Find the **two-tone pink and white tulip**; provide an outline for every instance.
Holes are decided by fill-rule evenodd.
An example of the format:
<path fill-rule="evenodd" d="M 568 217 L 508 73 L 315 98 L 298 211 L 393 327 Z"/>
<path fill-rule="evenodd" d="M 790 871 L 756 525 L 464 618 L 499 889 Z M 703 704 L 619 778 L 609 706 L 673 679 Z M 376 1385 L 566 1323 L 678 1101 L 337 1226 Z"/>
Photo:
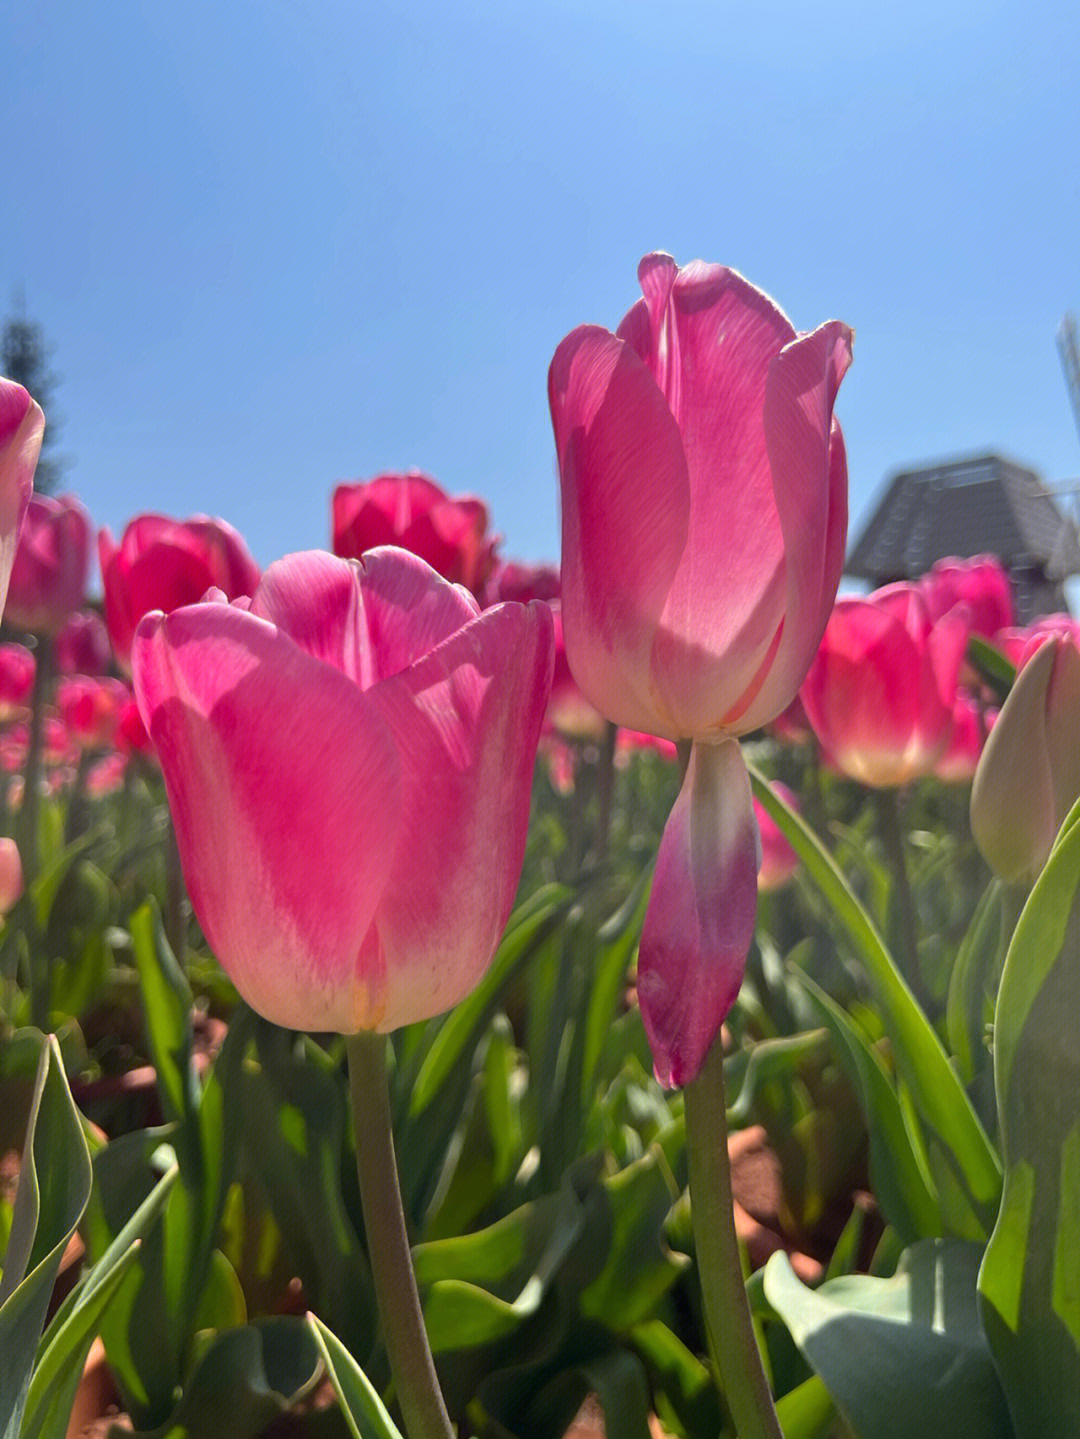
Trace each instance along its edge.
<path fill-rule="evenodd" d="M 35 634 L 52 637 L 59 633 L 72 614 L 84 605 L 90 570 L 92 531 L 89 515 L 78 499 L 70 494 L 56 498 L 34 494 L 28 502 L 9 582 L 5 619 L 12 625 Z"/>
<path fill-rule="evenodd" d="M 931 772 L 951 740 L 959 676 L 970 632 L 970 617 L 964 605 L 954 606 L 935 624 L 919 586 L 899 581 L 864 598 L 846 597 L 837 601 L 801 692 L 804 709 L 832 764 L 849 777 L 874 788 L 898 787 Z"/>
<path fill-rule="evenodd" d="M 183 521 L 149 512 L 128 522 L 118 545 L 108 529 L 102 529 L 97 540 L 103 584 L 105 621 L 116 657 L 125 668 L 129 667 L 132 641 L 141 617 L 153 611 L 168 613 L 183 606 L 198 603 L 212 587 L 221 590 L 229 600 L 253 595 L 261 573 L 241 535 L 224 520 L 198 515 Z"/>
<path fill-rule="evenodd" d="M 756 913 L 757 839 L 749 783 L 737 738 L 774 718 L 793 700 L 820 641 L 841 575 L 847 522 L 847 476 L 843 441 L 832 412 L 838 386 L 851 360 L 851 331 L 837 321 L 800 335 L 771 299 L 731 269 L 697 262 L 680 269 L 669 256 L 655 254 L 638 266 L 643 296 L 614 332 L 587 324 L 560 343 L 550 368 L 549 393 L 562 491 L 562 604 L 569 667 L 587 699 L 610 721 L 665 738 L 694 741 L 683 787 L 663 835 L 640 950 L 637 991 L 659 1078 L 666 1085 L 681 1085 L 696 1076 L 741 983 Z"/>
<path fill-rule="evenodd" d="M 191 903 L 213 949 L 245 999 L 266 1018 L 297 1029 L 385 1032 L 450 1008 L 477 984 L 493 955 L 514 899 L 524 853 L 535 753 L 551 680 L 553 629 L 547 606 L 504 604 L 481 613 L 474 598 L 404 551 L 382 547 L 355 563 L 318 552 L 294 555 L 269 566 L 251 601 L 206 603 L 144 618 L 136 634 L 131 659 L 138 704 L 161 761 Z"/>
<path fill-rule="evenodd" d="M 22 525 L 32 491 L 32 483 L 44 432 L 44 414 L 23 386 L 0 377 L 0 616 L 4 611 L 5 601 Z"/>
<path fill-rule="evenodd" d="M 358 558 L 371 548 L 396 545 L 422 558 L 443 577 L 481 595 L 495 565 L 495 540 L 488 532 L 489 519 L 486 504 L 474 496 L 451 497 L 429 477 L 415 470 L 404 474 L 383 474 L 368 482 L 340 483 L 332 497 L 333 550 L 343 558 Z"/>

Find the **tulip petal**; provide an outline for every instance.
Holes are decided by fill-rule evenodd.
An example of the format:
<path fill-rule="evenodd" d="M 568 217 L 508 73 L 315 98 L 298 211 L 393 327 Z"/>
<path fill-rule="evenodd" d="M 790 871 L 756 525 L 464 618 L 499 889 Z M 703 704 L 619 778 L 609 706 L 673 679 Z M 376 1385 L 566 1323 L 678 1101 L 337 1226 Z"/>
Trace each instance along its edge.
<path fill-rule="evenodd" d="M 407 668 L 480 614 L 479 605 L 465 589 L 450 584 L 420 558 L 401 549 L 385 547 L 367 552 L 362 561 L 343 560 L 320 551 L 303 552 L 276 562 L 268 568 L 252 602 L 252 612 L 283 629 L 304 651 L 344 672 L 364 689 Z"/>
<path fill-rule="evenodd" d="M 386 979 L 374 954 L 360 953 L 386 880 L 399 824 L 400 775 L 395 746 L 376 706 L 344 675 L 308 655 L 283 632 L 232 605 L 208 604 L 147 616 L 137 631 L 132 656 L 137 702 L 162 764 L 183 866 L 194 909 L 216 954 L 245 999 L 265 1017 L 294 1028 L 331 1029 L 346 1033 L 377 1026 L 384 1012 Z"/>
<path fill-rule="evenodd" d="M 681 1086 L 695 1077 L 738 993 L 754 931 L 759 853 L 749 779 L 737 740 L 729 740 L 717 746 L 694 744 L 681 791 L 663 833 L 641 941 L 638 965 L 638 996 L 659 1082 L 666 1087 Z"/>
<path fill-rule="evenodd" d="M 572 672 L 584 694 L 604 716 L 625 727 L 677 738 L 684 733 L 660 706 L 651 681 L 651 653 L 661 615 L 686 543 L 690 513 L 689 477 L 676 423 L 650 372 L 633 348 L 597 326 L 584 326 L 571 333 L 557 348 L 549 373 L 549 395 L 561 481 L 563 610 L 567 653 Z"/>
<path fill-rule="evenodd" d="M 745 733 L 774 718 L 794 697 L 818 648 L 830 614 L 843 567 L 847 530 L 847 467 L 843 436 L 832 414 L 837 391 L 852 359 L 852 333 L 846 325 L 833 320 L 786 346 L 771 364 L 765 390 L 764 429 L 784 550 L 786 596 L 782 637 L 763 685 L 738 722 Z"/>
<path fill-rule="evenodd" d="M 44 431 L 44 417 L 40 408 L 23 387 L 12 381 L 0 378 L 0 615 L 2 615 L 20 532 L 32 489 L 32 482 Z"/>
<path fill-rule="evenodd" d="M 401 758 L 403 822 L 386 891 L 378 907 L 365 953 L 375 952 L 386 979 L 386 1006 L 378 1027 L 385 1031 L 447 1010 L 473 988 L 491 960 L 512 906 L 524 854 L 535 751 L 550 687 L 554 645 L 550 610 L 536 602 L 526 606 L 505 603 L 485 612 L 415 665 L 367 691 L 395 736 Z"/>

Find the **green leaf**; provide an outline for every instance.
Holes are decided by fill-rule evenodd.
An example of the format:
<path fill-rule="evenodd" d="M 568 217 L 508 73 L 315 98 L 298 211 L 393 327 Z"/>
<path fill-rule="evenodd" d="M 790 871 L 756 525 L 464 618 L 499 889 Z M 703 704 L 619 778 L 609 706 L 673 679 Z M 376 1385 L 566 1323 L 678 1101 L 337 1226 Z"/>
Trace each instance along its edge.
<path fill-rule="evenodd" d="M 247 1326 L 221 1333 L 198 1362 L 176 1407 L 165 1422 L 151 1432 L 140 1431 L 140 1439 L 202 1439 L 219 1435 L 234 1439 L 256 1439 L 269 1424 L 307 1394 L 316 1383 L 320 1370 L 320 1356 L 310 1327 L 300 1318 L 278 1317 L 258 1320 Z"/>
<path fill-rule="evenodd" d="M 807 976 L 796 973 L 804 991 L 834 1037 L 839 1060 L 860 1097 L 860 1103 L 866 1120 L 870 1146 L 870 1172 L 874 1190 L 886 1218 L 908 1243 L 942 1234 L 942 1218 L 933 1180 L 927 1170 L 918 1137 L 914 1134 L 881 1058 L 857 1023 Z"/>
<path fill-rule="evenodd" d="M 1064 1438 L 1080 1433 L 1080 1050 L 1077 1039 L 1080 1004 L 1080 804 L 1071 813 L 1020 918 L 1005 963 L 995 1014 L 995 1081 L 1005 1161 L 1005 1189 L 998 1218 L 978 1279 L 983 1321 L 1008 1398 L 1018 1437 Z"/>
<path fill-rule="evenodd" d="M 996 878 L 990 884 L 980 900 L 957 954 L 950 979 L 946 1009 L 946 1029 L 950 1046 L 963 1081 L 971 1085 L 987 1052 L 983 1039 L 993 1002 L 997 968 L 1000 956 L 1004 887 Z"/>
<path fill-rule="evenodd" d="M 1008 1411 L 977 1313 L 976 1280 L 981 1254 L 979 1247 L 954 1240 L 924 1240 L 906 1250 L 896 1274 L 888 1280 L 858 1274 L 832 1280 L 811 1291 L 796 1277 L 785 1254 L 774 1255 L 765 1267 L 764 1294 L 788 1327 L 796 1344 L 822 1380 L 857 1439 L 909 1439 L 915 1427 L 921 1439 L 1013 1439 Z"/>
<path fill-rule="evenodd" d="M 836 1409 L 827 1388 L 817 1375 L 813 1375 L 780 1398 L 775 1405 L 784 1439 L 827 1439 L 833 1431 Z"/>
<path fill-rule="evenodd" d="M 314 1340 L 353 1439 L 402 1439 L 400 1432 L 390 1417 L 377 1392 L 346 1348 L 315 1314 L 308 1313 L 307 1318 Z"/>
<path fill-rule="evenodd" d="M 687 1439 L 697 1439 L 701 1436 L 718 1434 L 723 1426 L 723 1414 L 718 1391 L 705 1364 L 659 1319 L 651 1319 L 635 1326 L 628 1337 L 646 1364 L 658 1416 L 667 1429 Z"/>
<path fill-rule="evenodd" d="M 915 1000 L 874 925 L 830 855 L 807 825 L 750 765 L 754 794 L 802 859 L 807 876 L 813 880 L 858 951 L 882 1009 L 897 1058 L 924 1120 L 939 1135 L 950 1162 L 955 1165 L 975 1205 L 986 1214 L 998 1202 L 1001 1186 L 1000 1163 L 967 1094 L 934 1029 Z"/>
<path fill-rule="evenodd" d="M 43 1036 L 3 1274 L 0 1280 L 0 1437 L 16 1439 L 47 1309 L 62 1257 L 86 1206 L 91 1191 L 91 1160 L 78 1111 L 71 1096 L 56 1038 Z"/>
<path fill-rule="evenodd" d="M 968 641 L 967 657 L 979 674 L 995 691 L 1000 702 L 1005 699 L 1016 677 L 1016 668 L 1003 652 L 980 635 L 972 634 Z"/>
<path fill-rule="evenodd" d="M 139 974 L 146 1016 L 151 1055 L 156 1071 L 166 1119 L 184 1120 L 195 1113 L 199 1098 L 198 1083 L 192 1062 L 192 991 L 169 946 L 156 904 L 149 899 L 130 918 L 133 951 Z"/>

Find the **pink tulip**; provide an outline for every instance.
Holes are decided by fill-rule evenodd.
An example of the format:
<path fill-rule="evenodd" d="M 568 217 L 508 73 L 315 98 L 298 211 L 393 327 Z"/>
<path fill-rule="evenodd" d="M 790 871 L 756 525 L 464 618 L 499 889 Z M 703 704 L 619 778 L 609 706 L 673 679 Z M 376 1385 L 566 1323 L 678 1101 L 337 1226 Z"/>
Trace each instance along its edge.
<path fill-rule="evenodd" d="M 92 610 L 83 610 L 72 615 L 56 638 L 53 651 L 55 670 L 61 674 L 101 675 L 108 671 L 113 656 L 107 629 L 101 616 Z"/>
<path fill-rule="evenodd" d="M 142 616 L 157 609 L 167 614 L 180 607 L 200 602 L 210 588 L 220 588 L 229 599 L 252 595 L 259 582 L 259 569 L 240 534 L 223 520 L 198 515 L 184 521 L 148 512 L 128 522 L 118 546 L 108 529 L 102 529 L 97 540 L 103 581 L 105 619 L 117 660 L 128 669 L 134 633 Z"/>
<path fill-rule="evenodd" d="M 813 734 L 800 694 L 796 694 L 790 704 L 769 723 L 768 730 L 774 737 L 782 742 L 794 745 L 804 745 L 812 740 Z"/>
<path fill-rule="evenodd" d="M 958 604 L 967 605 L 971 632 L 990 639 L 1014 623 L 1014 610 L 1009 575 L 994 555 L 981 555 L 970 559 L 949 558 L 938 561 L 918 583 L 926 602 L 931 621 L 936 622 Z"/>
<path fill-rule="evenodd" d="M 94 749 L 106 748 L 114 742 L 119 721 L 130 698 L 130 693 L 124 684 L 113 678 L 77 675 L 64 677 L 57 686 L 56 702 L 60 715 L 73 743 L 80 748 Z"/>
<path fill-rule="evenodd" d="M 450 498 L 433 480 L 415 470 L 403 475 L 384 474 L 366 483 L 339 484 L 333 493 L 333 551 L 343 558 L 358 558 L 376 546 L 396 545 L 422 558 L 443 577 L 480 594 L 493 568 L 495 540 L 487 534 L 488 510 L 482 501 L 473 497 Z"/>
<path fill-rule="evenodd" d="M 20 854 L 14 838 L 0 837 L 0 917 L 6 916 L 21 897 L 24 885 Z"/>
<path fill-rule="evenodd" d="M 680 270 L 668 255 L 649 255 L 638 268 L 644 294 L 614 334 L 595 326 L 579 327 L 559 345 L 550 369 L 549 392 L 562 490 L 562 600 L 568 663 L 585 697 L 607 718 L 630 729 L 695 742 L 683 788 L 664 833 L 640 949 L 638 995 L 661 1083 L 679 1085 L 695 1076 L 739 988 L 756 915 L 757 842 L 748 779 L 736 739 L 778 715 L 792 701 L 821 638 L 842 569 L 847 517 L 846 465 L 842 436 L 832 414 L 837 387 L 851 360 L 851 332 L 837 321 L 800 336 L 773 302 L 732 270 L 697 262 Z"/>
<path fill-rule="evenodd" d="M 116 793 L 122 788 L 128 762 L 127 757 L 119 752 L 112 752 L 97 759 L 90 767 L 86 775 L 85 785 L 87 795 L 93 799 L 104 799 Z"/>
<path fill-rule="evenodd" d="M 817 736 L 840 772 L 864 784 L 886 789 L 930 773 L 950 741 L 959 674 L 971 626 L 965 606 L 954 607 L 936 624 L 931 621 L 922 593 L 916 585 L 897 583 L 865 597 L 838 600 L 801 692 L 805 710 Z"/>
<path fill-rule="evenodd" d="M 1080 622 L 1067 613 L 1055 613 L 1038 619 L 1026 627 L 1010 627 L 997 634 L 995 641 L 997 645 L 1016 668 L 1021 669 L 1041 646 L 1048 637 L 1057 636 L 1068 638 L 1080 648 Z"/>
<path fill-rule="evenodd" d="M 156 752 L 142 719 L 137 702 L 132 698 L 125 703 L 118 720 L 115 742 L 120 753 L 128 757 L 134 753 L 156 761 Z"/>
<path fill-rule="evenodd" d="M 52 497 L 34 494 L 29 501 L 11 574 L 5 618 L 12 625 L 34 633 L 55 636 L 85 599 L 90 567 L 91 525 L 87 512 L 75 496 Z"/>
<path fill-rule="evenodd" d="M 245 999 L 264 1016 L 294 1028 L 386 1031 L 448 1009 L 472 989 L 488 966 L 511 908 L 524 852 L 534 760 L 551 674 L 554 641 L 547 607 L 506 604 L 487 611 L 413 555 L 382 547 L 357 564 L 316 552 L 292 556 L 269 567 L 248 607 L 211 602 L 143 619 L 132 652 L 136 697 L 162 764 L 189 895 L 211 945 Z"/>
<path fill-rule="evenodd" d="M 24 713 L 31 700 L 34 684 L 36 665 L 33 653 L 22 645 L 15 643 L 0 644 L 0 723 L 7 723 Z"/>
<path fill-rule="evenodd" d="M 988 710 L 968 691 L 960 689 L 954 706 L 952 734 L 947 746 L 933 767 L 935 777 L 946 783 L 968 783 L 973 779 L 987 735 L 997 713 L 996 709 Z"/>
<path fill-rule="evenodd" d="M 545 722 L 545 730 L 552 730 L 564 738 L 574 740 L 597 740 L 603 735 L 605 724 L 604 717 L 585 699 L 570 670 L 564 645 L 561 609 L 557 604 L 552 606 L 555 652 L 552 684 Z"/>
<path fill-rule="evenodd" d="M 624 729 L 619 729 L 616 738 L 615 763 L 624 765 L 628 763 L 631 756 L 636 752 L 649 750 L 657 754 L 667 762 L 672 763 L 676 762 L 678 757 L 676 745 L 671 741 L 641 732 Z"/>
<path fill-rule="evenodd" d="M 4 611 L 6 594 L 27 506 L 32 492 L 32 481 L 44 433 L 44 417 L 40 408 L 23 387 L 12 381 L 0 377 L 0 616 Z"/>
<path fill-rule="evenodd" d="M 490 577 L 485 588 L 484 603 L 488 605 L 504 601 L 528 602 L 535 599 L 551 603 L 559 601 L 561 589 L 558 567 L 546 564 L 531 565 L 513 561 L 508 561 L 499 564 Z"/>
<path fill-rule="evenodd" d="M 783 832 L 755 797 L 754 810 L 760 835 L 761 853 L 757 882 L 759 892 L 772 892 L 789 883 L 798 869 L 799 859 Z M 791 808 L 796 810 L 800 808 L 797 798 L 789 788 L 780 781 L 772 781 L 770 786 L 785 802 Z"/>

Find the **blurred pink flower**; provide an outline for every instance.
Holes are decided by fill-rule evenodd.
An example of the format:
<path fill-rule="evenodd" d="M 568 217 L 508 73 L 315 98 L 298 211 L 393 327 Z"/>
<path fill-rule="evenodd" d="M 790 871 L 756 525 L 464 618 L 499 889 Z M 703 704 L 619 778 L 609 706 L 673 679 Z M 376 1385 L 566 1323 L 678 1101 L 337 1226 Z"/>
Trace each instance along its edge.
<path fill-rule="evenodd" d="M 108 677 L 75 675 L 63 677 L 57 686 L 56 703 L 62 720 L 73 743 L 80 748 L 103 749 L 113 744 L 121 716 L 131 697 L 130 691 L 121 681 Z"/>
<path fill-rule="evenodd" d="M 968 691 L 960 689 L 954 706 L 952 733 L 947 746 L 934 765 L 933 774 L 945 783 L 968 783 L 973 779 L 986 738 L 997 714 L 997 709 L 989 709 Z"/>
<path fill-rule="evenodd" d="M 931 621 L 936 622 L 957 605 L 962 603 L 968 608 L 970 631 L 992 640 L 997 633 L 1014 623 L 1014 610 L 1010 580 L 1007 572 L 994 555 L 981 555 L 968 559 L 950 558 L 940 560 L 917 582 L 925 600 Z"/>
<path fill-rule="evenodd" d="M 558 567 L 550 564 L 540 564 L 532 565 L 514 561 L 506 561 L 498 564 L 488 581 L 485 590 L 484 603 L 489 605 L 503 601 L 514 601 L 525 603 L 535 599 L 550 603 L 557 602 L 560 596 L 560 580 Z"/>
<path fill-rule="evenodd" d="M 760 835 L 761 855 L 757 881 L 759 892 L 771 892 L 784 886 L 792 879 L 801 862 L 780 828 L 755 797 L 754 810 Z M 770 788 L 783 799 L 788 806 L 797 811 L 801 808 L 796 796 L 789 787 L 778 781 L 770 781 Z"/>
<path fill-rule="evenodd" d="M 112 660 L 112 650 L 106 626 L 101 616 L 95 610 L 82 610 L 73 614 L 56 637 L 53 650 L 54 665 L 57 672 L 63 674 L 101 675 L 107 673 Z"/>
<path fill-rule="evenodd" d="M 128 522 L 118 546 L 108 528 L 99 531 L 98 547 L 104 590 L 104 608 L 106 624 L 116 657 L 125 669 L 129 668 L 132 640 L 140 619 L 152 610 L 168 613 L 180 607 L 200 602 L 210 588 L 220 588 L 229 599 L 252 595 L 259 581 L 259 569 L 241 535 L 223 520 L 199 515 L 183 521 L 148 512 Z"/>
<path fill-rule="evenodd" d="M 34 494 L 29 500 L 11 573 L 5 619 L 10 624 L 32 633 L 55 636 L 85 600 L 91 559 L 91 524 L 88 514 L 78 499 L 70 495 L 57 498 Z"/>
<path fill-rule="evenodd" d="M 14 839 L 7 837 L 0 837 L 0 918 L 6 916 L 21 897 L 23 890 L 23 872 L 19 851 Z"/>
<path fill-rule="evenodd" d="M 480 595 L 495 565 L 495 539 L 487 534 L 488 512 L 484 502 L 472 496 L 450 497 L 431 479 L 415 470 L 402 475 L 384 474 L 368 482 L 338 484 L 332 497 L 333 548 L 338 557 L 359 559 L 372 547 L 396 545 L 422 558 L 443 577 Z"/>
<path fill-rule="evenodd" d="M 801 336 L 772 300 L 732 270 L 697 262 L 680 269 L 668 255 L 653 254 L 638 266 L 643 294 L 614 334 L 594 325 L 581 326 L 560 343 L 549 370 L 549 394 L 562 492 L 562 606 L 569 667 L 586 698 L 609 720 L 630 729 L 694 743 L 684 782 L 661 843 L 640 949 L 638 995 L 660 1082 L 677 1086 L 695 1077 L 740 986 L 756 910 L 757 841 L 749 783 L 736 738 L 773 719 L 791 702 L 818 647 L 842 569 L 847 519 L 846 459 L 832 404 L 851 359 L 851 331 L 836 321 Z"/>
<path fill-rule="evenodd" d="M 0 617 L 3 613 L 8 585 L 27 506 L 32 492 L 32 482 L 42 441 L 45 421 L 41 409 L 22 386 L 8 379 L 0 378 Z"/>
<path fill-rule="evenodd" d="M 838 599 L 800 694 L 808 717 L 831 761 L 847 776 L 872 787 L 893 787 L 930 773 L 950 741 L 959 675 L 971 626 L 966 606 L 955 606 L 934 624 L 919 586 L 901 582 L 877 591 L 867 597 Z"/>
<path fill-rule="evenodd" d="M 0 644 L 0 723 L 6 723 L 24 713 L 31 700 L 35 676 L 36 664 L 34 654 L 23 645 L 15 643 Z"/>
<path fill-rule="evenodd" d="M 143 619 L 133 647 L 136 698 L 161 762 L 191 900 L 208 940 L 245 999 L 266 1018 L 296 1028 L 385 1031 L 444 1011 L 473 989 L 491 960 L 512 905 L 524 853 L 533 767 L 551 676 L 553 637 L 547 606 L 506 604 L 481 613 L 475 599 L 405 551 L 381 547 L 356 564 L 316 552 L 291 556 L 269 567 L 249 605 L 207 603 Z"/>

